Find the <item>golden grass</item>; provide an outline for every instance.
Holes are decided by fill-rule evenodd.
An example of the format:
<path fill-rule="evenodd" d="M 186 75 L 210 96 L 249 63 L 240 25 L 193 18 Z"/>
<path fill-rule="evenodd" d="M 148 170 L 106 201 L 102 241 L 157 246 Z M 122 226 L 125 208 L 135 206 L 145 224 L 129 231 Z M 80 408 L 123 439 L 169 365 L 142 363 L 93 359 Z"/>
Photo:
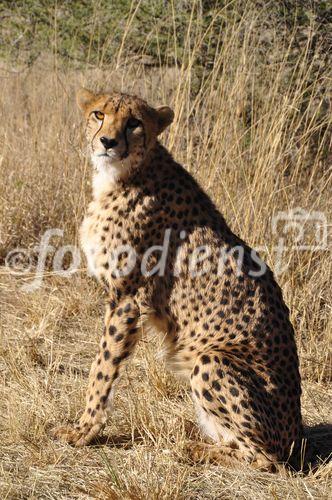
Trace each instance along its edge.
<path fill-rule="evenodd" d="M 74 103 L 74 91 L 81 84 L 95 88 L 115 88 L 140 94 L 154 104 L 170 104 L 175 110 L 175 122 L 163 140 L 209 192 L 235 232 L 252 244 L 263 248 L 266 259 L 274 267 L 274 247 L 278 240 L 271 230 L 272 218 L 278 211 L 298 207 L 311 211 L 321 211 L 331 220 L 331 170 L 326 152 L 331 140 L 331 117 L 325 110 L 328 88 L 328 67 L 315 78 L 308 46 L 304 44 L 291 64 L 288 57 L 289 47 L 281 45 L 275 32 L 275 48 L 270 64 L 263 64 L 259 50 L 259 37 L 253 21 L 251 29 L 230 26 L 222 35 L 223 41 L 216 53 L 215 66 L 203 76 L 200 91 L 192 93 L 196 83 L 192 68 L 204 34 L 195 34 L 195 44 L 187 44 L 183 65 L 169 68 L 149 68 L 122 58 L 113 68 L 99 69 L 63 70 L 59 61 L 45 57 L 29 68 L 1 68 L 0 181 L 0 259 L 15 247 L 31 248 L 39 243 L 42 234 L 49 228 L 63 228 L 65 237 L 52 239 L 52 245 L 77 244 L 77 230 L 90 197 L 90 169 L 85 153 L 81 121 Z M 184 442 L 198 433 L 188 390 L 154 359 L 155 342 L 152 338 L 142 342 L 121 383 L 115 401 L 114 413 L 98 445 L 78 450 L 52 441 L 49 430 L 60 422 L 76 419 L 82 409 L 89 366 L 95 352 L 102 323 L 103 300 L 99 289 L 83 270 L 68 279 L 48 273 L 41 288 L 28 294 L 20 287 L 33 279 L 33 274 L 22 277 L 12 276 L 6 267 L 0 267 L 1 333 L 1 401 L 0 487 L 2 498 L 110 498 L 150 499 L 265 498 L 328 498 L 331 490 L 331 468 L 327 461 L 310 473 L 283 476 L 251 471 L 243 465 L 236 469 L 191 464 L 183 451 Z M 331 410 L 331 263 L 329 250 L 301 251 L 289 249 L 285 255 L 290 267 L 277 278 L 282 285 L 296 331 L 303 381 L 303 413 L 312 453 L 327 459 L 331 444 L 331 428 L 328 424 Z M 315 236 L 309 232 L 309 243 Z M 50 257 L 47 269 L 52 270 Z"/>

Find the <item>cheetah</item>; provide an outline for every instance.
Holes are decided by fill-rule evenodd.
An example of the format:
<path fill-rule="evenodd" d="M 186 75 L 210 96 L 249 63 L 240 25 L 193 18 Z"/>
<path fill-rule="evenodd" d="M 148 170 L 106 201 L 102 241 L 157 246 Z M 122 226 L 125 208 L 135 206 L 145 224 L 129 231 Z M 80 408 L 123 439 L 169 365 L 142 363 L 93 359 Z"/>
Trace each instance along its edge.
<path fill-rule="evenodd" d="M 138 97 L 114 92 L 97 94 L 82 88 L 77 95 L 77 101 L 86 118 L 86 135 L 93 167 L 93 198 L 81 227 L 81 242 L 90 270 L 107 292 L 105 322 L 99 348 L 90 372 L 84 413 L 76 425 L 62 427 L 54 431 L 57 437 L 78 447 L 86 445 L 94 439 L 104 426 L 111 407 L 115 386 L 141 335 L 143 324 L 163 334 L 165 359 L 171 370 L 182 375 L 189 381 L 199 423 L 207 442 L 194 442 L 190 450 L 193 460 L 235 465 L 242 462 L 264 469 L 288 461 L 291 453 L 299 448 L 303 432 L 300 403 L 301 390 L 298 357 L 289 312 L 272 272 L 253 250 L 231 231 L 220 212 L 195 180 L 158 141 L 158 136 L 173 122 L 174 112 L 167 106 L 154 108 Z"/>

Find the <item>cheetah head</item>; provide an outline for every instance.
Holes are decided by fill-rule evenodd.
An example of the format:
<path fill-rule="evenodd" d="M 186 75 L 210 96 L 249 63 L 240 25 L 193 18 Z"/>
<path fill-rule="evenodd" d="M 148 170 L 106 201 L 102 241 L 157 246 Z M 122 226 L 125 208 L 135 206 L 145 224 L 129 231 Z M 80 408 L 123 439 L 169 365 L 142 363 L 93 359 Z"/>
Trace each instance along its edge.
<path fill-rule="evenodd" d="M 95 94 L 85 89 L 80 89 L 77 94 L 77 102 L 86 117 L 86 135 L 93 165 L 96 171 L 110 177 L 115 181 L 124 178 L 134 168 L 140 165 L 148 153 L 155 145 L 159 134 L 173 121 L 174 113 L 169 107 L 165 106 L 157 108 L 152 108 L 143 100 L 137 97 L 119 93 L 113 93 Z"/>

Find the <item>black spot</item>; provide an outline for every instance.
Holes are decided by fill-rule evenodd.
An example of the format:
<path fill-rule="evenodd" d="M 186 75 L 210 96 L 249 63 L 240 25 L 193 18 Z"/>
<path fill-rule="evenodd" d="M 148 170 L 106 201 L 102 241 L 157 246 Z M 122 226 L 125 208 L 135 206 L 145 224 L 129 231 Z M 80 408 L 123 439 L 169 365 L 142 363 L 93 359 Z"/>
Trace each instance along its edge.
<path fill-rule="evenodd" d="M 100 372 L 98 372 L 97 377 L 98 380 L 101 380 L 103 378 L 103 374 L 100 370 Z"/>
<path fill-rule="evenodd" d="M 230 362 L 228 358 L 222 358 L 222 362 L 225 366 L 229 366 L 230 364 Z"/>
<path fill-rule="evenodd" d="M 251 424 L 247 422 L 242 422 L 242 427 L 246 428 L 251 429 Z"/>
<path fill-rule="evenodd" d="M 213 389 L 217 390 L 218 391 L 222 390 L 221 389 L 221 387 L 218 381 L 216 381 L 216 380 L 212 382 L 212 385 Z"/>
<path fill-rule="evenodd" d="M 112 325 L 109 327 L 109 333 L 110 335 L 114 335 L 117 331 L 116 327 Z"/>
<path fill-rule="evenodd" d="M 107 360 L 110 358 L 110 352 L 109 350 L 105 350 L 104 353 L 104 359 Z"/>
<path fill-rule="evenodd" d="M 210 357 L 207 355 L 203 355 L 201 359 L 202 359 L 202 363 L 205 364 L 209 364 L 210 362 Z"/>
<path fill-rule="evenodd" d="M 213 399 L 209 391 L 205 389 L 205 390 L 202 391 L 202 394 L 205 399 L 211 402 Z"/>
<path fill-rule="evenodd" d="M 239 396 L 239 392 L 237 388 L 233 387 L 231 387 L 230 391 L 231 395 L 235 397 Z"/>

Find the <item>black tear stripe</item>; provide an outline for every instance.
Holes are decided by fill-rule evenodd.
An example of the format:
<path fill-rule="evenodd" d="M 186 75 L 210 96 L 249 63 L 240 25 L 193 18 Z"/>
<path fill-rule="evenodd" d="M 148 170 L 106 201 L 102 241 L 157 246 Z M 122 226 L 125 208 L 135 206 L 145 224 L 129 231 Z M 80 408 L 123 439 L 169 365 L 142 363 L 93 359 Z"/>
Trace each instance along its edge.
<path fill-rule="evenodd" d="M 91 147 L 93 154 L 94 152 L 93 142 L 96 136 L 99 132 L 101 129 L 103 125 L 103 121 L 100 126 L 96 132 L 93 136 L 91 142 Z M 89 116 L 89 120 L 90 118 L 93 113 L 92 111 Z M 86 131 L 89 125 L 87 122 L 86 129 Z"/>

